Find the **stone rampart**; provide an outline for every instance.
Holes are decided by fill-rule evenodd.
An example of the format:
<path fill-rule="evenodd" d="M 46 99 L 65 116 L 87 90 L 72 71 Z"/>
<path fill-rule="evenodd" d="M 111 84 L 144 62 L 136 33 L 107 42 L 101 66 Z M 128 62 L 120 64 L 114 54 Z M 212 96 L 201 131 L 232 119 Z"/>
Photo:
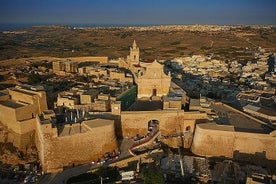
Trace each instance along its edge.
<path fill-rule="evenodd" d="M 65 59 L 69 59 L 76 62 L 97 62 L 104 63 L 108 63 L 108 57 L 104 56 L 100 57 L 102 56 L 92 57 L 94 56 L 88 56 L 86 57 L 73 57 L 67 58 Z"/>
<path fill-rule="evenodd" d="M 232 158 L 236 157 L 235 153 L 238 153 L 250 155 L 255 155 L 259 153 L 265 153 L 265 158 L 269 160 L 276 160 L 276 138 L 269 134 L 262 134 L 242 132 L 235 132 L 234 127 L 230 126 L 221 125 L 217 125 L 214 123 L 208 123 L 204 124 L 197 124 L 192 145 L 192 152 L 198 155 L 211 157 L 216 156 L 220 157 L 221 156 L 225 157 Z"/>
<path fill-rule="evenodd" d="M 175 134 L 175 132 L 179 133 L 183 133 L 188 130 L 193 132 L 195 127 L 196 122 L 201 119 L 203 120 L 207 118 L 206 113 L 201 113 L 196 111 L 194 112 L 186 112 L 179 110 L 161 110 L 159 111 L 127 111 L 121 112 L 121 116 L 122 132 L 123 137 L 134 137 L 136 134 L 143 135 L 147 134 L 148 128 L 148 123 L 152 120 L 158 120 L 159 124 L 159 129 L 162 135 L 170 135 Z"/>
<path fill-rule="evenodd" d="M 55 172 L 61 170 L 65 167 L 70 167 L 75 165 L 87 163 L 96 160 L 100 158 L 107 152 L 111 152 L 118 149 L 117 140 L 116 135 L 115 137 L 114 123 L 110 123 L 103 126 L 94 127 L 84 132 L 71 135 L 60 136 L 56 136 L 52 133 L 48 131 L 44 128 L 38 128 L 37 142 L 39 151 L 42 163 L 43 170 L 47 172 Z M 47 133 L 43 132 L 46 130 Z M 84 124 L 80 126 L 85 126 Z"/>

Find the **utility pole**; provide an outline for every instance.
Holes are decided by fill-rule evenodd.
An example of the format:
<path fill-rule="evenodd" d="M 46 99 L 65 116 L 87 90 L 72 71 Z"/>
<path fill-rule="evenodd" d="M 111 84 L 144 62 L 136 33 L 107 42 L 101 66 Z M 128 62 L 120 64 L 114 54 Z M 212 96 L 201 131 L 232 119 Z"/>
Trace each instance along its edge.
<path fill-rule="evenodd" d="M 182 159 L 180 148 L 179 142 L 178 141 L 178 137 L 176 137 L 177 139 L 177 143 L 178 149 L 179 159 L 181 171 L 181 176 L 184 177 L 184 171 Z M 177 136 L 177 131 L 175 128 L 175 130 Z M 181 134 L 180 135 L 181 137 Z"/>

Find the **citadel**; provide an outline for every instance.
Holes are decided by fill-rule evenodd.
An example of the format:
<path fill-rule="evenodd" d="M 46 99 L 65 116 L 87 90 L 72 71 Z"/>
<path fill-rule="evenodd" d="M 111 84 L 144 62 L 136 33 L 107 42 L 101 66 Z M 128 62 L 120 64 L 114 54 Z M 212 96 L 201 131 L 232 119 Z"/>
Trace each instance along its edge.
<path fill-rule="evenodd" d="M 187 94 L 172 78 L 171 72 L 164 69 L 163 63 L 159 61 L 141 60 L 138 46 L 134 40 L 129 55 L 125 58 L 120 58 L 116 61 L 110 60 L 106 57 L 84 57 L 79 60 L 71 60 L 61 59 L 53 62 L 53 74 L 71 79 L 75 74 L 89 80 L 79 82 L 67 90 L 59 92 L 52 108 L 48 108 L 46 91 L 42 86 L 20 85 L 0 92 L 0 121 L 13 135 L 6 138 L 25 153 L 32 146 L 36 146 L 43 171 L 49 173 L 61 171 L 63 168 L 87 163 L 97 160 L 106 153 L 111 153 L 115 155 L 120 152 L 120 139 L 135 139 L 140 141 L 134 142 L 129 149 L 130 155 L 136 155 L 150 143 L 157 140 L 168 147 L 176 148 L 180 147 L 191 151 L 195 155 L 207 157 L 223 157 L 232 159 L 251 160 L 259 160 L 264 163 L 276 160 L 276 130 L 264 122 L 250 115 L 219 102 L 200 96 L 200 99 L 191 99 Z M 224 120 L 234 118 L 226 123 L 222 123 L 216 119 Z"/>

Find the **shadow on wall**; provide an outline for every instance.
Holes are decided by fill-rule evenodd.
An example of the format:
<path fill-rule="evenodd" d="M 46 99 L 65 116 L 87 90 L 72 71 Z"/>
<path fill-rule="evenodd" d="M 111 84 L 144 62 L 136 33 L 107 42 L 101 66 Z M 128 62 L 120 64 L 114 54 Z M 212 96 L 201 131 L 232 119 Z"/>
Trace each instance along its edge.
<path fill-rule="evenodd" d="M 234 160 L 242 161 L 246 161 L 254 164 L 263 166 L 268 167 L 276 171 L 276 160 L 271 160 L 267 159 L 265 151 L 261 152 L 257 152 L 254 154 L 241 153 L 238 151 L 234 151 L 233 156 Z"/>
<path fill-rule="evenodd" d="M 234 151 L 233 156 L 233 161 L 243 162 L 247 162 L 249 164 L 253 164 L 269 168 L 271 171 L 276 172 L 276 160 L 268 160 L 266 157 L 266 153 L 265 151 L 261 152 L 257 152 L 254 154 L 242 153 L 238 151 Z M 211 157 L 210 160 L 216 161 L 220 161 L 227 160 L 228 158 L 221 156 L 223 157 Z"/>

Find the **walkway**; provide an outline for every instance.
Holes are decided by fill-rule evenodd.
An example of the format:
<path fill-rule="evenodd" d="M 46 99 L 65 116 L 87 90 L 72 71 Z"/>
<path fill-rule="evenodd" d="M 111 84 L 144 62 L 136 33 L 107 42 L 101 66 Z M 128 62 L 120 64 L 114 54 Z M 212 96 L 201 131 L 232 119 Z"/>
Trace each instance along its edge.
<path fill-rule="evenodd" d="M 136 149 L 147 146 L 148 145 L 154 141 L 160 134 L 160 132 L 158 129 L 156 132 L 152 132 L 148 137 L 141 139 L 137 141 L 130 147 L 129 151 L 131 155 L 135 156 L 137 154 L 133 153 L 135 152 L 135 148 Z"/>

